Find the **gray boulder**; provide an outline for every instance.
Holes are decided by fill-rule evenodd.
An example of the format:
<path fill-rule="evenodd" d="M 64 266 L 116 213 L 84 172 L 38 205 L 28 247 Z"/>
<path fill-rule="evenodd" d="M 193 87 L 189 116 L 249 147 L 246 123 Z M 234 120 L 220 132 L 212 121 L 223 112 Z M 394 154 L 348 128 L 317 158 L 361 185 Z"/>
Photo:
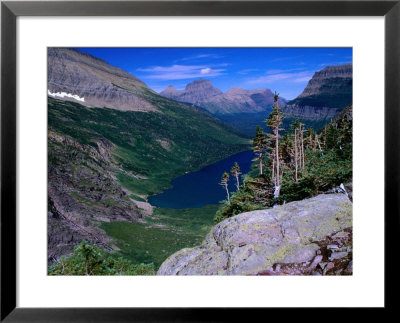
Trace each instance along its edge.
<path fill-rule="evenodd" d="M 180 250 L 168 258 L 161 266 L 158 271 L 158 275 L 255 275 L 265 272 L 271 272 L 280 264 L 288 269 L 293 264 L 304 264 L 303 268 L 314 269 L 322 259 L 318 243 L 327 237 L 348 228 L 352 228 L 352 204 L 344 194 L 327 194 L 300 201 L 292 202 L 275 208 L 255 211 L 240 214 L 225 220 L 213 227 L 203 242 L 201 246 Z M 297 269 L 291 273 L 302 274 Z"/>

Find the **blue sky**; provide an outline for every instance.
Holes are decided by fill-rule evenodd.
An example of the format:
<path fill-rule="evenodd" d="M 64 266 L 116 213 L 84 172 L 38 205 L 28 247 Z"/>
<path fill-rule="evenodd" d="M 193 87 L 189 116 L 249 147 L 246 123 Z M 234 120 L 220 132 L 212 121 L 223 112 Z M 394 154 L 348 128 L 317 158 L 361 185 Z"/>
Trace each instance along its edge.
<path fill-rule="evenodd" d="M 293 99 L 301 93 L 314 73 L 330 65 L 337 65 L 352 62 L 352 48 L 78 48 L 78 49 L 103 59 L 112 65 L 117 66 L 136 76 L 154 90 L 159 92 L 165 89 L 168 85 L 172 85 L 178 89 L 184 89 L 185 85 L 198 78 L 209 79 L 215 86 L 224 92 L 233 87 L 241 87 L 245 89 L 255 89 L 268 88 L 279 93 L 283 97 L 287 99 Z"/>

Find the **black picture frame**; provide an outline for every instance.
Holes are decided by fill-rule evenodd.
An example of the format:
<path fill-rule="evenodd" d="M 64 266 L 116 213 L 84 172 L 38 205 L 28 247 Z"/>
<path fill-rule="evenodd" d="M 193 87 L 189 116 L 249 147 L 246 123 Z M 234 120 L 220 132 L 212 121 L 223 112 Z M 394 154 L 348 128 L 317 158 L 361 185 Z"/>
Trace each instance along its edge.
<path fill-rule="evenodd" d="M 390 294 L 398 284 L 398 274 L 392 261 L 398 257 L 397 244 L 393 237 L 399 236 L 399 214 L 400 146 L 399 142 L 400 102 L 400 0 L 390 1 L 263 1 L 95 1 L 62 2 L 52 1 L 5 1 L 1 3 L 1 295 L 1 322 L 137 322 L 236 321 L 244 311 L 251 311 L 250 315 L 265 314 L 262 309 L 236 309 L 141 308 L 124 309 L 120 308 L 17 308 L 16 271 L 16 134 L 16 20 L 18 16 L 384 16 L 385 22 L 385 183 L 385 309 L 395 309 L 396 305 L 395 297 Z M 324 316 L 330 316 L 328 310 Z"/>

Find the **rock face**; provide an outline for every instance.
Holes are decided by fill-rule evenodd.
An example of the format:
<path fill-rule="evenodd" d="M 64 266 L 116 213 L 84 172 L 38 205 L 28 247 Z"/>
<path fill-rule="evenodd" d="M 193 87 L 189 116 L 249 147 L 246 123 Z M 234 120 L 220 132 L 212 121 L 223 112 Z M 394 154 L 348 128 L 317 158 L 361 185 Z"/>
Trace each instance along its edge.
<path fill-rule="evenodd" d="M 188 102 L 196 104 L 203 102 L 209 98 L 212 98 L 223 93 L 219 89 L 215 88 L 209 80 L 200 79 L 188 84 L 183 92 L 179 97 L 179 101 Z"/>
<path fill-rule="evenodd" d="M 302 93 L 295 99 L 289 102 L 283 110 L 286 117 L 297 118 L 305 120 L 330 120 L 334 117 L 347 106 L 352 103 L 352 63 L 343 65 L 329 66 L 318 72 L 316 72 Z"/>
<path fill-rule="evenodd" d="M 309 274 L 320 275 L 332 273 L 349 274 L 345 269 L 349 267 L 351 259 L 352 239 L 351 233 L 352 223 L 352 204 L 344 194 L 325 194 L 301 201 L 292 202 L 285 205 L 270 209 L 247 212 L 225 220 L 214 227 L 199 247 L 184 249 L 172 255 L 163 263 L 158 271 L 158 275 L 302 275 Z M 329 264 L 329 269 L 321 268 Z M 337 248 L 329 249 L 334 244 Z"/>
<path fill-rule="evenodd" d="M 334 85 L 334 83 L 332 83 L 332 79 L 338 79 L 336 85 L 342 83 L 345 88 L 346 80 L 352 79 L 352 63 L 334 66 L 329 66 L 320 71 L 315 73 L 305 89 L 299 96 L 299 98 L 306 97 L 314 95 L 330 93 L 337 93 L 338 89 Z M 347 90 L 346 88 L 342 90 Z"/>
<path fill-rule="evenodd" d="M 144 83 L 132 75 L 116 67 L 114 67 L 102 60 L 77 50 L 65 48 L 48 48 L 48 87 L 49 95 L 59 98 L 63 94 L 62 99 L 80 103 L 87 106 L 98 107 L 106 107 L 120 110 L 141 111 L 157 111 L 150 103 L 146 101 L 142 95 L 142 91 L 151 91 Z M 74 99 L 73 96 L 79 97 L 79 100 Z"/>
<path fill-rule="evenodd" d="M 72 252 L 75 245 L 84 239 L 111 251 L 110 240 L 105 233 L 99 226 L 101 222 L 120 221 L 137 222 L 143 217 L 143 213 L 127 195 L 114 176 L 116 166 L 111 161 L 111 151 L 113 147 L 112 143 L 104 139 L 99 139 L 96 148 L 90 146 L 82 145 L 71 137 L 49 130 L 48 137 L 49 165 L 48 170 L 48 256 L 49 262 L 56 260 L 62 255 Z"/>
<path fill-rule="evenodd" d="M 190 103 L 197 105 L 205 109 L 212 114 L 217 116 L 222 115 L 244 113 L 252 113 L 263 112 L 267 113 L 268 109 L 273 105 L 273 94 L 270 89 L 248 90 L 240 88 L 233 88 L 224 93 L 220 90 L 214 87 L 209 80 L 199 79 L 186 85 L 185 90 L 181 91 L 177 90 L 172 86 L 170 86 L 159 94 L 178 101 Z M 284 99 L 280 99 L 279 103 L 284 106 L 286 101 Z"/>

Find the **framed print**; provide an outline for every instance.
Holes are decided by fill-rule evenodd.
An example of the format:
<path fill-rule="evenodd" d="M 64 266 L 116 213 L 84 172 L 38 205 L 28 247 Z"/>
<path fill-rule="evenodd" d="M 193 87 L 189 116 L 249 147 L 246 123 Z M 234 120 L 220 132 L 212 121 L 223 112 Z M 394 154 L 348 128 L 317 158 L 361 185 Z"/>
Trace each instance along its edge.
<path fill-rule="evenodd" d="M 369 307 L 392 308 L 395 302 L 388 293 L 395 284 L 393 258 L 398 230 L 399 98 L 399 26 L 400 4 L 396 1 L 208 1 L 36 2 L 2 1 L 1 157 L 1 319 L 10 322 L 37 320 L 60 322 L 101 321 L 235 321 L 238 308 L 256 311 L 273 307 Z"/>

